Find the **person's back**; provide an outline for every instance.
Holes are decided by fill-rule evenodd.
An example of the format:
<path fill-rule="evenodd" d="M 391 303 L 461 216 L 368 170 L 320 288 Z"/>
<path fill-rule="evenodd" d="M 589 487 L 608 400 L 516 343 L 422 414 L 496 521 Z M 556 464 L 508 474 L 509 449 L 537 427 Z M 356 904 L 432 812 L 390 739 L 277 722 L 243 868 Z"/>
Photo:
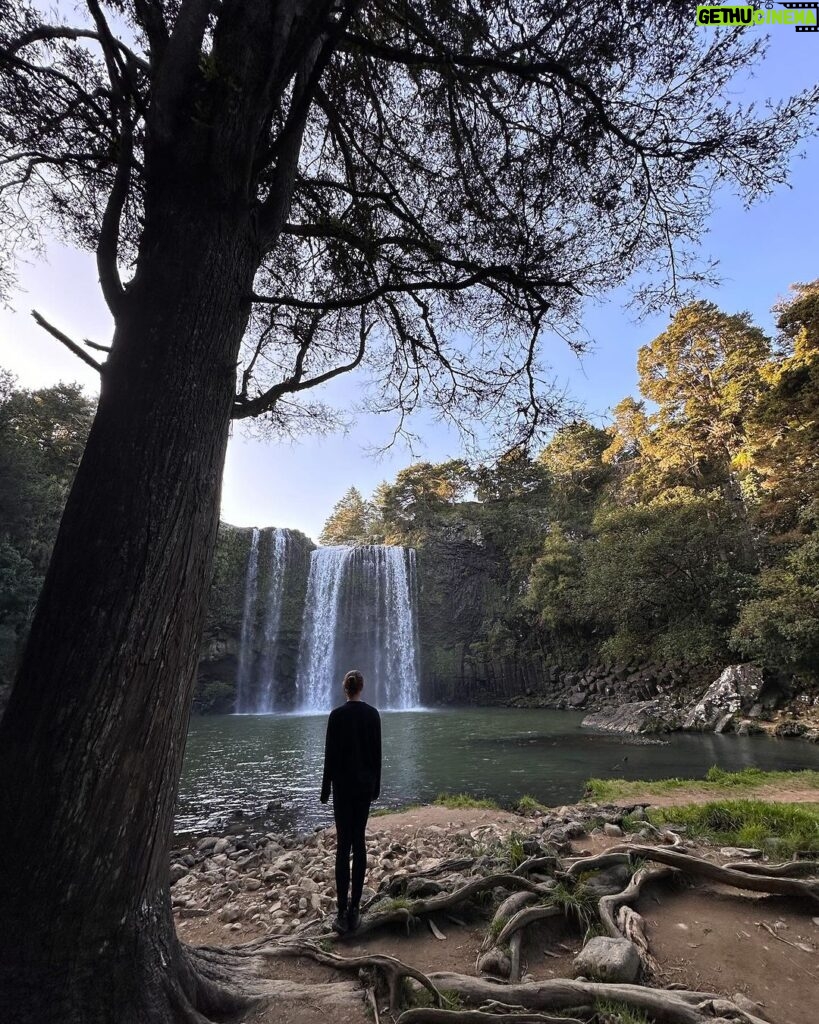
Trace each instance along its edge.
<path fill-rule="evenodd" d="M 371 801 L 378 798 L 380 787 L 381 757 L 380 742 L 380 716 L 376 709 L 362 700 L 349 700 L 331 712 L 327 729 L 327 748 L 325 762 L 325 778 L 322 790 L 328 796 L 331 783 L 334 794 L 366 797 Z"/>
<path fill-rule="evenodd" d="M 381 726 L 378 710 L 359 699 L 365 681 L 359 671 L 350 671 L 345 677 L 343 686 L 348 701 L 334 709 L 329 716 L 326 734 L 324 768 L 321 791 L 321 803 L 327 803 L 332 789 L 334 817 L 337 831 L 336 878 L 338 911 L 333 927 L 340 932 L 357 929 L 360 918 L 359 907 L 366 867 L 365 829 L 371 802 L 379 797 L 381 774 Z M 350 857 L 352 853 L 352 888 L 350 888 Z"/>

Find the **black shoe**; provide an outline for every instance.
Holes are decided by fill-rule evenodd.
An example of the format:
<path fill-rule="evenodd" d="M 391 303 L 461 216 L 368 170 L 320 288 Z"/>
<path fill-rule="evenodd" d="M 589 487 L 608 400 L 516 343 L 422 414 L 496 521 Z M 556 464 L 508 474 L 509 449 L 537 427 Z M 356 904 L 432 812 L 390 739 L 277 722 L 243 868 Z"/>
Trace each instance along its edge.
<path fill-rule="evenodd" d="M 347 912 L 339 911 L 331 924 L 331 929 L 339 934 L 345 934 L 349 929 Z"/>
<path fill-rule="evenodd" d="M 354 931 L 358 929 L 361 921 L 361 916 L 358 907 L 350 907 L 347 912 L 346 918 L 347 922 L 347 929 L 350 931 Z"/>

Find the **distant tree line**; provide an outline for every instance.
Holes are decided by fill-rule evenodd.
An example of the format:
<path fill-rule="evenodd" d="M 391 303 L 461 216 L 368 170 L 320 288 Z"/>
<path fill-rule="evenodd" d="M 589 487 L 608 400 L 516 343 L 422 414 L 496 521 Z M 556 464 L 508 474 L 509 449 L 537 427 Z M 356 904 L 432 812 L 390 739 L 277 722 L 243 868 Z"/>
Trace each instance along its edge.
<path fill-rule="evenodd" d="M 819 281 L 793 286 L 791 298 L 775 307 L 777 334 L 771 339 L 745 314 L 728 314 L 704 300 L 680 308 L 664 331 L 638 353 L 640 398 L 627 397 L 613 409 L 613 422 L 605 429 L 582 419 L 563 425 L 537 455 L 515 452 L 493 464 L 472 468 L 460 459 L 439 465 L 417 462 L 377 489 L 369 501 L 352 487 L 336 505 L 321 534 L 322 543 L 406 543 L 420 546 L 451 524 L 465 525 L 507 563 L 509 584 L 504 621 L 485 622 L 485 635 L 475 642 L 499 649 L 541 646 L 567 663 L 591 659 L 708 662 L 739 657 L 816 678 L 819 654 Z"/>
<path fill-rule="evenodd" d="M 35 390 L 18 388 L 12 374 L 0 369 L 0 685 L 9 684 L 16 651 L 27 631 L 44 577 L 67 494 L 84 447 L 94 410 L 94 403 L 85 396 L 78 385 L 61 383 L 53 387 Z"/>

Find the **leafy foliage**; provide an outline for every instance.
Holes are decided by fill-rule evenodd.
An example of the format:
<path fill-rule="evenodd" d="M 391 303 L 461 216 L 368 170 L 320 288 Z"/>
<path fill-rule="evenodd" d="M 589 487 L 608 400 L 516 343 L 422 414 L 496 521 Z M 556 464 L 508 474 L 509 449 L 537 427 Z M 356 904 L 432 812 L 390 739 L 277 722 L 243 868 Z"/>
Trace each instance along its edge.
<path fill-rule="evenodd" d="M 520 452 L 474 468 L 460 461 L 435 466 L 422 462 L 400 472 L 394 484 L 382 484 L 373 499 L 381 535 L 389 541 L 429 546 L 437 553 L 433 574 L 444 564 L 440 537 L 470 545 L 481 587 L 465 577 L 457 581 L 475 610 L 464 623 L 469 658 L 509 657 L 538 649 L 563 666 L 582 665 L 591 659 L 627 663 L 639 660 L 713 666 L 736 655 L 814 678 L 819 660 L 819 489 L 819 319 L 819 283 L 795 285 L 792 299 L 776 306 L 779 336 L 772 341 L 744 314 L 726 314 L 710 302 L 695 302 L 677 311 L 667 329 L 638 353 L 640 399 L 627 397 L 614 408 L 612 425 L 605 429 L 577 418 L 561 428 L 534 458 Z M 453 671 L 442 655 L 441 672 Z"/>
<path fill-rule="evenodd" d="M 65 500 L 85 443 L 94 407 L 77 385 L 63 384 L 40 390 L 18 389 L 9 373 L 0 372 L 0 681 L 10 670 L 15 652 L 27 629 L 45 573 Z"/>
<path fill-rule="evenodd" d="M 324 525 L 319 540 L 326 545 L 352 545 L 369 543 L 372 537 L 373 519 L 373 506 L 364 500 L 361 494 L 355 487 L 351 487 L 335 505 L 330 516 Z"/>

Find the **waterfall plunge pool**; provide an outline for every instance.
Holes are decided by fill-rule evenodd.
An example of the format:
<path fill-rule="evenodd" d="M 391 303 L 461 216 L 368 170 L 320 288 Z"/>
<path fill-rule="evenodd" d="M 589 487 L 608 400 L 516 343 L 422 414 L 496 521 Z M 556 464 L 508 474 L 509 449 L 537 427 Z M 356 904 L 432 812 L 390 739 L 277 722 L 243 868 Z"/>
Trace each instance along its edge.
<path fill-rule="evenodd" d="M 549 806 L 579 800 L 586 779 L 593 776 L 654 779 L 703 776 L 713 764 L 731 772 L 752 766 L 765 770 L 819 768 L 819 745 L 793 740 L 701 734 L 672 734 L 664 745 L 631 743 L 623 737 L 582 728 L 582 713 L 536 709 L 467 708 L 382 713 L 384 764 L 380 808 L 433 801 L 439 793 L 466 793 L 507 804 L 527 793 Z M 277 805 L 266 817 L 269 830 L 299 832 L 332 823 L 331 809 L 319 803 L 326 714 L 212 716 L 191 720 L 177 806 L 176 831 L 198 833 L 219 828 L 235 809 L 255 816 L 271 802 Z"/>

